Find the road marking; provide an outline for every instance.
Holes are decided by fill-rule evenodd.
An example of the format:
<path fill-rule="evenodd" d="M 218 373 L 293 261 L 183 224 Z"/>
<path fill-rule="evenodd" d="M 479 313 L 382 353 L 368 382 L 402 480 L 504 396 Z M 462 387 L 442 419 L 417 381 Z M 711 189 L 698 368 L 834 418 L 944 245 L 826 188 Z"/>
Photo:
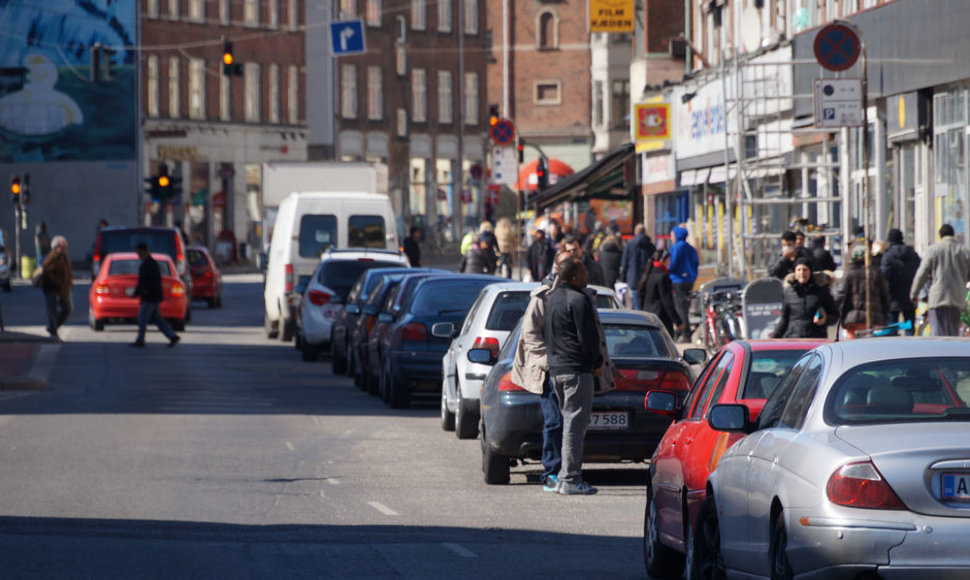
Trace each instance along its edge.
<path fill-rule="evenodd" d="M 442 543 L 442 546 L 457 553 L 459 555 L 465 558 L 477 558 L 477 554 L 457 544 L 453 543 Z"/>
<path fill-rule="evenodd" d="M 330 484 L 333 485 L 337 485 L 341 484 L 341 482 L 338 478 L 329 477 L 325 480 Z"/>
<path fill-rule="evenodd" d="M 295 445 L 292 442 L 288 441 L 284 443 L 286 444 L 285 445 L 289 451 L 295 451 L 296 449 Z"/>
<path fill-rule="evenodd" d="M 385 515 L 390 516 L 398 516 L 399 514 L 395 511 L 386 506 L 379 502 L 372 501 L 367 503 L 377 510 Z"/>

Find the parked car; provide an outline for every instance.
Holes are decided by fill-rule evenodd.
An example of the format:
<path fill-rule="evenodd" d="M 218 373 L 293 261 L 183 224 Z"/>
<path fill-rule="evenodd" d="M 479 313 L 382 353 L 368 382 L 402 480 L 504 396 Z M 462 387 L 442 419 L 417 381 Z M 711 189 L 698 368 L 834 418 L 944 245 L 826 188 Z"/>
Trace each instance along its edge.
<path fill-rule="evenodd" d="M 751 417 L 756 417 L 763 407 L 766 398 L 789 371 L 797 358 L 827 340 L 785 340 L 733 341 L 722 347 L 705 367 L 683 404 L 678 406 L 676 394 L 665 391 L 652 391 L 647 394 L 647 410 L 675 419 L 666 431 L 651 460 L 646 495 L 643 545 L 644 559 L 647 575 L 653 578 L 679 578 L 684 568 L 685 555 L 691 551 L 692 526 L 704 500 L 706 481 L 724 451 L 740 438 L 742 434 L 714 431 L 707 423 L 708 411 L 717 403 L 739 403 L 748 407 Z"/>
<path fill-rule="evenodd" d="M 186 252 L 186 245 L 182 231 L 175 227 L 161 226 L 104 226 L 99 232 L 95 241 L 92 260 L 92 278 L 97 276 L 107 254 L 122 252 L 135 252 L 138 244 L 145 243 L 151 253 L 162 253 L 170 257 L 176 266 L 177 274 L 187 286 L 188 294 L 191 300 L 191 277 L 189 273 Z"/>
<path fill-rule="evenodd" d="M 704 349 L 686 349 L 682 356 L 659 318 L 653 314 L 637 311 L 600 309 L 599 313 L 606 338 L 609 355 L 618 370 L 615 390 L 594 396 L 592 416 L 585 440 L 584 461 L 644 461 L 650 457 L 671 420 L 644 410 L 645 393 L 653 389 L 665 389 L 686 397 L 693 375 L 690 366 L 707 360 Z M 512 382 L 511 375 L 514 354 L 521 332 L 521 321 L 504 344 L 496 360 L 486 349 L 470 349 L 466 356 L 471 360 L 490 363 L 493 367 L 486 378 L 481 395 L 481 439 L 484 479 L 487 484 L 507 484 L 510 480 L 510 468 L 513 462 L 539 461 L 541 457 L 543 419 L 537 396 Z"/>
<path fill-rule="evenodd" d="M 317 267 L 309 279 L 298 306 L 295 318 L 298 322 L 295 334 L 304 361 L 315 361 L 324 350 L 329 351 L 332 323 L 342 310 L 344 302 L 354 284 L 363 272 L 369 269 L 408 266 L 407 258 L 401 253 L 381 250 L 329 250 L 322 255 Z"/>
<path fill-rule="evenodd" d="M 379 390 L 392 408 L 407 408 L 413 392 L 423 391 L 438 394 L 442 382 L 441 360 L 449 346 L 455 330 L 463 321 L 473 301 L 484 286 L 506 280 L 495 276 L 472 274 L 451 274 L 428 277 L 420 280 L 407 299 L 396 319 L 385 329 L 380 346 L 381 358 L 379 362 L 380 368 Z"/>
<path fill-rule="evenodd" d="M 89 291 L 89 326 L 96 331 L 103 331 L 107 323 L 131 323 L 137 320 L 140 301 L 134 294 L 138 279 L 138 273 L 141 261 L 135 252 L 118 252 L 102 257 L 99 273 L 91 283 Z M 152 256 L 157 262 L 162 275 L 163 299 L 159 306 L 162 317 L 166 319 L 176 331 L 184 331 L 189 309 L 189 301 L 185 285 L 179 276 L 175 264 L 168 255 L 153 252 Z"/>
<path fill-rule="evenodd" d="M 833 342 L 819 347 L 801 357 L 769 397 L 756 421 L 751 421 L 749 407 L 739 404 L 715 405 L 707 418 L 712 428 L 747 435 L 724 453 L 707 483 L 707 496 L 697 520 L 692 577 L 801 578 L 851 579 L 868 578 L 966 578 L 970 563 L 966 540 L 970 522 L 970 360 L 965 339 L 893 338 Z"/>
<path fill-rule="evenodd" d="M 191 299 L 196 300 L 205 300 L 210 308 L 222 308 L 222 275 L 207 249 L 201 246 L 189 246 L 186 252 L 193 289 Z"/>
<path fill-rule="evenodd" d="M 534 290 L 539 287 L 539 282 L 507 282 L 487 286 L 481 291 L 470 309 L 465 321 L 442 360 L 443 374 L 441 405 L 441 426 L 446 431 L 454 430 L 459 439 L 471 439 L 477 437 L 480 418 L 479 405 L 481 388 L 490 369 L 488 365 L 470 362 L 464 354 L 472 348 L 486 348 L 492 350 L 496 356 L 502 344 L 524 313 Z M 620 308 L 613 291 L 603 287 L 593 287 L 597 292 L 597 308 Z"/>
<path fill-rule="evenodd" d="M 372 367 L 368 345 L 374 328 L 377 324 L 377 319 L 389 297 L 396 293 L 402 279 L 408 276 L 408 271 L 383 274 L 380 278 L 362 308 L 352 335 L 354 369 L 352 373 L 356 386 L 362 390 L 373 394 L 377 394 L 377 379 Z"/>

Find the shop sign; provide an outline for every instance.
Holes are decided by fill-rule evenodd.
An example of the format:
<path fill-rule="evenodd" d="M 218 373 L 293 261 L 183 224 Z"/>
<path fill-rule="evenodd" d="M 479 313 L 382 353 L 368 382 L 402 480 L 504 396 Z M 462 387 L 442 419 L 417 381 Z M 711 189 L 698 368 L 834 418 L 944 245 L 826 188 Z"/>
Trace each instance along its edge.
<path fill-rule="evenodd" d="M 657 183 L 672 180 L 671 169 L 671 155 L 667 153 L 656 155 L 645 156 L 642 165 L 642 177 L 641 182 L 645 184 Z"/>
<path fill-rule="evenodd" d="M 696 88 L 685 86 L 679 87 L 672 97 L 673 109 L 673 133 L 675 142 L 674 147 L 678 159 L 683 159 L 723 151 L 726 144 L 725 135 L 728 123 L 734 123 L 733 117 L 729 118 L 726 111 L 722 80 L 718 79 Z"/>
<path fill-rule="evenodd" d="M 635 136 L 637 142 L 665 140 L 670 138 L 670 103 L 656 103 L 654 104 L 638 104 L 634 106 L 636 123 Z"/>
<path fill-rule="evenodd" d="M 589 0 L 590 32 L 614 32 L 619 33 L 634 32 L 634 23 L 635 5 L 634 0 Z"/>
<path fill-rule="evenodd" d="M 157 158 L 174 161 L 198 161 L 203 159 L 199 154 L 195 146 L 179 146 L 159 145 L 157 148 Z"/>

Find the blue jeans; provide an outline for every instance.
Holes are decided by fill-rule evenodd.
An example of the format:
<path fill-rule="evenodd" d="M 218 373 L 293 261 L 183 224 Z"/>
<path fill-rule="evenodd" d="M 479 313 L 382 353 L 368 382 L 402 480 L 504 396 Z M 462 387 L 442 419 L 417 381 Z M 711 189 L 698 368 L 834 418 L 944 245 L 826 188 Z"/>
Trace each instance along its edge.
<path fill-rule="evenodd" d="M 159 303 L 145 302 L 140 303 L 137 319 L 138 325 L 138 332 L 136 342 L 144 342 L 147 323 L 152 322 L 157 325 L 158 329 L 171 341 L 176 335 L 169 323 L 160 315 Z"/>
<path fill-rule="evenodd" d="M 557 397 L 553 388 L 551 378 L 547 378 L 543 387 L 543 392 L 540 398 L 540 406 L 543 416 L 543 432 L 542 455 L 541 459 L 544 469 L 542 477 L 543 482 L 548 475 L 558 475 L 562 464 L 562 441 L 563 431 L 562 416 Z"/>

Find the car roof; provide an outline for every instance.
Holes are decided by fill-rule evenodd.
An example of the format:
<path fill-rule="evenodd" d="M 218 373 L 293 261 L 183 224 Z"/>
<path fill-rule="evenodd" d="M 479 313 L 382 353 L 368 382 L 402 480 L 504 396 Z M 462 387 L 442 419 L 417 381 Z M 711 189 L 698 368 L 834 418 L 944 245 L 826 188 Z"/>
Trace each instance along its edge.
<path fill-rule="evenodd" d="M 633 310 L 598 309 L 601 322 L 605 324 L 646 324 L 652 326 L 659 326 L 660 322 L 659 319 L 649 313 Z"/>
<path fill-rule="evenodd" d="M 736 343 L 740 346 L 747 345 L 754 351 L 783 350 L 809 350 L 823 344 L 830 343 L 829 339 L 794 338 L 790 339 L 743 340 L 739 341 L 734 341 L 728 344 Z"/>
<path fill-rule="evenodd" d="M 407 259 L 404 254 L 396 250 L 378 249 L 363 248 L 347 249 L 335 249 L 331 248 L 321 254 L 321 261 L 332 260 L 355 260 L 363 258 L 377 259 L 382 258 L 389 258 L 387 259 L 399 258 L 402 263 L 407 263 Z"/>
<path fill-rule="evenodd" d="M 815 348 L 816 352 L 820 352 L 836 366 L 844 370 L 864 363 L 881 361 L 920 358 L 967 357 L 968 343 L 965 338 L 925 337 L 879 337 L 848 340 L 826 343 Z"/>

